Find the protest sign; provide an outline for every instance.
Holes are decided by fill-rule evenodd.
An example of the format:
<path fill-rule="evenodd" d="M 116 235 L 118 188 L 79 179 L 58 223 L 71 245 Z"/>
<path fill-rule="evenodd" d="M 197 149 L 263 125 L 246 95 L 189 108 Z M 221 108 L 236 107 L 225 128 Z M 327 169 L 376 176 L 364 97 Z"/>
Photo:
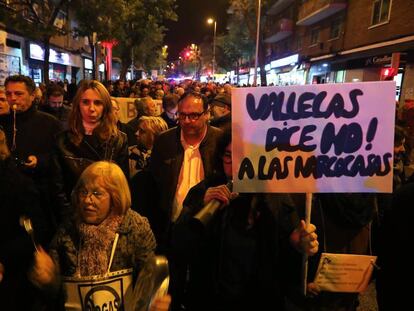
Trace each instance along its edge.
<path fill-rule="evenodd" d="M 137 113 L 134 103 L 137 98 L 116 97 L 115 99 L 118 101 L 120 109 L 119 114 L 119 120 L 124 123 L 126 123 L 132 119 L 136 117 Z"/>
<path fill-rule="evenodd" d="M 395 81 L 376 82 L 308 85 L 302 86 L 244 88 L 232 89 L 233 178 L 235 191 L 242 192 L 392 192 L 393 147 L 395 106 Z"/>
<path fill-rule="evenodd" d="M 134 102 L 141 99 L 137 98 L 115 97 L 117 98 L 114 98 L 118 101 L 120 109 L 119 114 L 119 119 L 122 123 L 126 123 L 137 116 L 137 111 Z M 163 111 L 162 104 L 162 100 L 158 100 L 154 99 L 155 107 L 155 116 L 159 116 L 162 112 Z"/>

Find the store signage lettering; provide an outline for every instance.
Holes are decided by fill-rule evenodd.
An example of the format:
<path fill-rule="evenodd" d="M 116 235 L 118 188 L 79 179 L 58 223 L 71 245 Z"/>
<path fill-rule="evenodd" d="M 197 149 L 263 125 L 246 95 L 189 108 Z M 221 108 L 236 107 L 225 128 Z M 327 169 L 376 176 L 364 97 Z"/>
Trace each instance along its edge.
<path fill-rule="evenodd" d="M 366 66 L 373 65 L 378 65 L 387 64 L 391 62 L 391 55 L 386 55 L 382 56 L 376 56 L 366 59 L 365 64 Z"/>

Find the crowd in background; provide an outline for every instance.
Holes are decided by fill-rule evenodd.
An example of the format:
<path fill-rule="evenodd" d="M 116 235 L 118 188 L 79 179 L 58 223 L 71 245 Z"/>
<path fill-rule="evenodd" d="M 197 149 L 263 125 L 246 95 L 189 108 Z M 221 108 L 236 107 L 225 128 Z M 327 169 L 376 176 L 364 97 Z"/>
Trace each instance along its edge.
<path fill-rule="evenodd" d="M 148 80 L 107 82 L 85 81 L 57 82 L 36 87 L 30 77 L 10 76 L 0 91 L 0 200 L 1 209 L 0 297 L 11 309 L 40 310 L 56 310 L 62 307 L 65 299 L 62 278 L 80 275 L 95 275 L 132 267 L 134 280 L 145 278 L 146 262 L 157 254 L 165 255 L 169 259 L 171 279 L 170 294 L 156 301 L 152 310 L 260 310 L 271 304 L 278 310 L 357 310 L 358 294 L 320 292 L 312 282 L 321 252 L 334 252 L 378 255 L 381 270 L 375 271 L 379 310 L 391 310 L 394 296 L 406 297 L 404 289 L 397 290 L 389 285 L 403 276 L 401 256 L 390 256 L 408 241 L 408 226 L 399 225 L 411 214 L 408 202 L 412 201 L 414 176 L 410 170 L 413 142 L 412 113 L 403 109 L 397 113 L 394 148 L 394 193 L 387 195 L 363 194 L 315 194 L 312 219 L 315 225 L 306 226 L 300 219 L 304 217 L 304 194 L 236 194 L 226 185 L 231 178 L 231 105 L 231 84 L 205 83 L 188 80 L 180 83 Z M 213 200 L 221 202 L 221 208 L 211 221 L 196 227 L 193 222 L 195 215 Z M 301 252 L 311 255 L 309 274 L 309 296 L 300 295 L 300 272 Z M 120 122 L 118 97 L 135 98 L 136 117 L 126 123 Z M 22 216 L 29 217 L 33 223 L 35 239 L 20 224 Z M 116 252 L 112 267 L 108 260 L 113 244 Z M 22 300 L 21 293 L 28 297 Z"/>

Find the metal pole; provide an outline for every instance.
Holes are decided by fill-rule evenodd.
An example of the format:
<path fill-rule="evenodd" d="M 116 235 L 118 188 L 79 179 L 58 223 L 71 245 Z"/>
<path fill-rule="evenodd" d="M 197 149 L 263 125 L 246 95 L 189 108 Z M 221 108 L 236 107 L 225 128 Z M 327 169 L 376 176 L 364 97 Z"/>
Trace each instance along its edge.
<path fill-rule="evenodd" d="M 257 19 L 257 23 L 256 42 L 255 61 L 254 73 L 254 77 L 253 84 L 255 87 L 257 84 L 257 75 L 258 57 L 259 42 L 260 26 L 261 7 L 261 0 L 258 0 Z"/>
<path fill-rule="evenodd" d="M 131 50 L 131 80 L 134 80 L 134 47 L 132 47 Z"/>
<path fill-rule="evenodd" d="M 97 62 L 97 50 L 96 46 L 97 40 L 97 33 L 95 32 L 93 32 L 92 37 L 93 49 L 92 54 L 93 52 L 93 68 L 92 79 L 97 80 L 98 80 L 98 75 L 97 73 L 99 69 Z"/>
<path fill-rule="evenodd" d="M 212 72 L 213 80 L 214 82 L 215 68 L 215 58 L 216 42 L 216 21 L 214 21 L 214 27 L 213 44 L 213 55 L 212 68 Z"/>

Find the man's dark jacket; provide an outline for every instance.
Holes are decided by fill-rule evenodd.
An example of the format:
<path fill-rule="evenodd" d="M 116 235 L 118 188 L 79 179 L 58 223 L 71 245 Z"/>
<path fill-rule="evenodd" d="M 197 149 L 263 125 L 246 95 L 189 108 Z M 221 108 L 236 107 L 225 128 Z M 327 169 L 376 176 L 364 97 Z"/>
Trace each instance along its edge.
<path fill-rule="evenodd" d="M 162 133 L 156 140 L 153 147 L 150 165 L 151 176 L 155 180 L 156 188 L 153 195 L 154 201 L 158 201 L 157 210 L 151 222 L 151 224 L 157 239 L 157 243 L 161 246 L 168 241 L 168 234 L 171 224 L 172 206 L 176 191 L 178 180 L 184 157 L 184 150 L 180 141 L 181 128 L 178 126 Z M 199 148 L 203 164 L 204 172 L 205 176 L 212 174 L 217 165 L 217 141 L 221 134 L 221 130 L 214 127 L 208 126 L 206 136 L 200 144 Z"/>
<path fill-rule="evenodd" d="M 12 114 L 0 117 L 0 125 L 2 125 L 6 134 L 7 143 L 12 154 L 19 166 L 20 171 L 32 179 L 36 187 L 40 194 L 41 205 L 47 218 L 50 239 L 54 233 L 55 227 L 70 210 L 67 198 L 63 191 L 63 182 L 60 169 L 54 152 L 55 140 L 55 135 L 62 130 L 62 126 L 58 120 L 49 114 L 37 110 L 34 104 L 27 111 L 16 114 L 16 119 L 15 148 L 13 148 L 14 119 Z M 27 168 L 24 164 L 30 155 L 36 156 L 38 162 L 36 168 Z"/>

